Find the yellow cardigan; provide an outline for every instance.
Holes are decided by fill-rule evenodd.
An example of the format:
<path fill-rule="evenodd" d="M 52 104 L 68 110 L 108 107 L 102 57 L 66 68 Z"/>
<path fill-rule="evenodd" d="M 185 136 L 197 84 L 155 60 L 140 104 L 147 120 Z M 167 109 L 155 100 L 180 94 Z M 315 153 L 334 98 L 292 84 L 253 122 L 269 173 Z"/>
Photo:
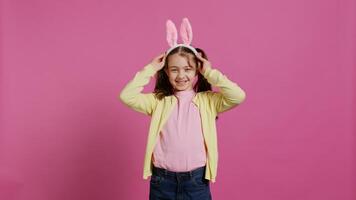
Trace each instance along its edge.
<path fill-rule="evenodd" d="M 219 87 L 219 92 L 208 91 L 200 92 L 193 98 L 193 102 L 199 109 L 200 113 L 205 144 L 207 148 L 207 159 L 205 175 L 205 179 L 215 182 L 217 172 L 218 156 L 218 149 L 216 131 L 216 126 L 215 122 L 217 114 L 228 110 L 236 106 L 244 101 L 246 97 L 245 92 L 235 83 L 231 81 L 217 69 L 208 68 L 204 71 L 203 75 L 213 87 Z M 156 140 L 162 128 L 169 116 L 171 111 L 177 103 L 177 98 L 173 95 L 167 96 L 160 100 L 155 97 L 154 93 L 142 93 L 144 86 L 148 84 L 150 80 L 156 73 L 156 72 L 152 64 L 147 64 L 143 69 L 136 73 L 133 79 L 127 83 L 120 93 L 119 98 L 125 105 L 137 111 L 145 114 L 151 116 L 151 121 L 147 140 L 145 158 L 144 156 L 143 179 L 148 179 L 148 177 L 152 175 L 152 164 L 151 160 Z"/>

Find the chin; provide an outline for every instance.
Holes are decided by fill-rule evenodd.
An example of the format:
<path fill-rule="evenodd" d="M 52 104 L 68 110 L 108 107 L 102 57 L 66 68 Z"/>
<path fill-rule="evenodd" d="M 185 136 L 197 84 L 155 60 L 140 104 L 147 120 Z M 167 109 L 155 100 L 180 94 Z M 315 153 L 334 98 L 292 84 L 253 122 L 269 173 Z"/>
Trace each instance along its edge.
<path fill-rule="evenodd" d="M 185 88 L 175 88 L 176 91 L 180 91 L 187 90 Z"/>
<path fill-rule="evenodd" d="M 174 84 L 171 83 L 175 90 L 178 91 L 190 90 L 190 89 L 194 87 L 192 86 L 191 86 L 189 82 L 188 83 L 184 85 L 180 85 Z"/>
<path fill-rule="evenodd" d="M 189 90 L 191 89 L 187 87 L 182 88 L 184 87 L 178 87 L 174 88 L 178 91 L 182 91 Z"/>

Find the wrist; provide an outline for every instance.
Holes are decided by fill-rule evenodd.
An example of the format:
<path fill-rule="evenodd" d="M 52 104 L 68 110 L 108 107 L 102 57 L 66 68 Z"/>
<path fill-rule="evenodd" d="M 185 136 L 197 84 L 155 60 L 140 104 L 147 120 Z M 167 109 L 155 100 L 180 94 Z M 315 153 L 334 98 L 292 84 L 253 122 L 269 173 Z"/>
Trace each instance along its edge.
<path fill-rule="evenodd" d="M 203 76 L 207 75 L 208 72 L 212 70 L 212 68 L 210 67 L 207 67 L 203 68 L 203 70 L 201 72 Z"/>
<path fill-rule="evenodd" d="M 153 75 L 157 72 L 155 67 L 152 63 L 148 63 L 150 64 L 147 64 L 144 68 L 145 71 L 149 71 L 149 74 Z"/>
<path fill-rule="evenodd" d="M 151 66 L 153 70 L 157 72 L 158 71 L 160 70 L 160 67 L 153 63 L 150 63 Z"/>
<path fill-rule="evenodd" d="M 155 71 L 158 71 L 155 69 L 157 69 L 156 65 L 152 63 L 150 63 L 145 67 L 150 68 Z"/>

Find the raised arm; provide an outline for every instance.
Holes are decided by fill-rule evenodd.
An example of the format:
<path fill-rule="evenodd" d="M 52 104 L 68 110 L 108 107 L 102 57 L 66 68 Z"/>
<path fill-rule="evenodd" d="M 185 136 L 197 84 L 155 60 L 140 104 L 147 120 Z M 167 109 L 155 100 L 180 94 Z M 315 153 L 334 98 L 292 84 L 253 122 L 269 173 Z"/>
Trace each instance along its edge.
<path fill-rule="evenodd" d="M 148 63 L 141 71 L 137 72 L 133 79 L 129 81 L 120 93 L 119 98 L 122 102 L 131 108 L 139 112 L 143 113 L 147 115 L 151 115 L 156 103 L 156 100 L 153 93 L 148 93 L 146 94 L 142 93 L 144 86 L 148 84 L 150 79 L 155 73 L 155 71 L 153 67 L 149 64 Z"/>
<path fill-rule="evenodd" d="M 165 60 L 165 54 L 161 54 L 152 60 L 152 62 L 146 65 L 143 69 L 136 73 L 133 79 L 128 82 L 122 90 L 119 95 L 119 99 L 125 104 L 131 108 L 139 112 L 143 113 L 147 115 L 151 115 L 156 105 L 157 101 L 156 97 L 155 97 L 154 93 L 142 93 L 144 86 L 148 84 L 150 80 L 155 74 L 158 70 L 162 68 Z"/>
<path fill-rule="evenodd" d="M 197 57 L 203 62 L 201 70 L 202 74 L 207 80 L 211 85 L 219 88 L 219 92 L 210 92 L 210 99 L 216 109 L 217 114 L 218 113 L 226 111 L 240 104 L 245 100 L 246 96 L 245 91 L 234 82 L 230 80 L 217 69 L 212 69 L 210 62 L 200 56 Z"/>

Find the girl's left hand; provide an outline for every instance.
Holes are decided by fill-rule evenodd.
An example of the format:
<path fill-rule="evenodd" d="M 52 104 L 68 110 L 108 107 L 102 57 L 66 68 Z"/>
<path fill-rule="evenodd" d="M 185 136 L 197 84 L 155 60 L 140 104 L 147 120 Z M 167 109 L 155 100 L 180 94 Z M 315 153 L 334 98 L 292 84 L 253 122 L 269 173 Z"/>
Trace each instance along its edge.
<path fill-rule="evenodd" d="M 199 54 L 198 53 L 197 58 L 201 61 L 199 62 L 198 63 L 198 68 L 200 73 L 202 74 L 204 73 L 206 69 L 211 68 L 211 64 L 208 60 L 204 58 Z"/>

